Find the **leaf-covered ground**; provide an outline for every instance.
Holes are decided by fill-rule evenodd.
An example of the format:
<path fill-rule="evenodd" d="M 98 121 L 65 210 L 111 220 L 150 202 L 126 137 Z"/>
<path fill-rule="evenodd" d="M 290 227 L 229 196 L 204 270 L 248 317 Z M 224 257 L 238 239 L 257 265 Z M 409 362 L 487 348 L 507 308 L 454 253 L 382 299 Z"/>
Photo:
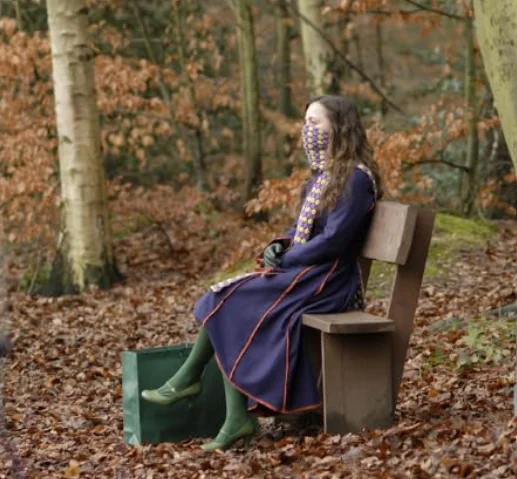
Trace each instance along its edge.
<path fill-rule="evenodd" d="M 473 246 L 466 240 L 458 256 L 445 255 L 440 262 L 440 274 L 429 276 L 424 285 L 397 410 L 396 423 L 389 429 L 342 436 L 301 435 L 291 430 L 281 436 L 268 422 L 249 450 L 210 454 L 199 451 L 200 441 L 139 447 L 127 446 L 122 439 L 121 374 L 119 355 L 123 350 L 177 343 L 195 338 L 195 329 L 190 312 L 195 299 L 204 291 L 208 277 L 216 272 L 210 241 L 196 245 L 198 256 L 191 255 L 193 248 L 167 249 L 162 233 L 148 230 L 117 241 L 118 258 L 128 280 L 108 291 L 95 291 L 79 297 L 45 298 L 12 293 L 10 317 L 16 346 L 10 358 L 4 363 L 3 384 L 5 418 L 0 447 L 0 477 L 52 478 L 234 478 L 340 478 L 515 477 L 517 473 L 517 421 L 512 421 L 515 360 L 514 323 L 505 318 L 482 315 L 486 310 L 517 300 L 517 226 L 512 223 L 500 223 L 499 232 L 491 235 L 488 246 Z M 380 298 L 371 300 L 371 310 L 382 311 L 387 300 Z"/>

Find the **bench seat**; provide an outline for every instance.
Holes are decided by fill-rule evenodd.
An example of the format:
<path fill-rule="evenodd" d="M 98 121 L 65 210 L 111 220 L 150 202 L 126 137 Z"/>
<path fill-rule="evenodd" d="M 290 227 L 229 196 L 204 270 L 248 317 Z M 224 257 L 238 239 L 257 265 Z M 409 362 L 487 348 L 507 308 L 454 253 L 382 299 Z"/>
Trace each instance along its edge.
<path fill-rule="evenodd" d="M 373 315 L 360 311 L 352 311 L 346 313 L 321 315 L 309 314 L 303 315 L 303 324 L 326 333 L 333 334 L 363 334 L 395 331 L 395 322 L 389 319 Z"/>

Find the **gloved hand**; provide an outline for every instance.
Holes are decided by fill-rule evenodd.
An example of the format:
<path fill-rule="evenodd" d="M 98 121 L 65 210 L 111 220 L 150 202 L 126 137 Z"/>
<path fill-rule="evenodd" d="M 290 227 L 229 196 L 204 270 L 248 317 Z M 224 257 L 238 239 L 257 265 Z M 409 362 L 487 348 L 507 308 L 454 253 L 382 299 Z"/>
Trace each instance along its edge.
<path fill-rule="evenodd" d="M 280 256 L 285 249 L 282 243 L 278 242 L 274 242 L 266 247 L 263 254 L 263 262 L 266 267 L 274 267 L 278 266 L 279 262 Z"/>

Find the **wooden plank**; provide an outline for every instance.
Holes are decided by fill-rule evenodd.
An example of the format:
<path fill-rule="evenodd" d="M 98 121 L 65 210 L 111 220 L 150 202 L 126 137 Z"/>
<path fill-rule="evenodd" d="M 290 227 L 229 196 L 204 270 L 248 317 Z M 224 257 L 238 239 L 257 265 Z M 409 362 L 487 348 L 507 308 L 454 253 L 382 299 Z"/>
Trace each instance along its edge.
<path fill-rule="evenodd" d="M 387 201 L 380 201 L 377 205 L 362 249 L 361 256 L 369 259 L 398 264 L 404 264 L 407 258 L 413 236 L 416 218 L 418 209 L 415 206 L 405 205 L 399 203 Z"/>
<path fill-rule="evenodd" d="M 434 223 L 434 212 L 427 210 L 419 210 L 416 222 L 412 244 L 406 263 L 398 267 L 393 283 L 388 310 L 388 317 L 394 319 L 396 327 L 392 337 L 393 363 L 393 402 L 395 406 L 403 371 L 407 350 L 412 329 L 426 261 Z"/>
<path fill-rule="evenodd" d="M 392 409 L 391 346 L 390 333 L 347 336 L 322 333 L 324 419 L 324 430 L 329 433 L 343 434 L 349 432 L 357 432 L 364 428 L 380 428 L 389 426 L 392 421 Z"/>
<path fill-rule="evenodd" d="M 351 311 L 351 312 L 335 314 L 304 314 L 302 317 L 303 324 L 329 334 L 364 334 L 395 331 L 395 323 L 390 319 L 380 317 L 359 311 Z"/>

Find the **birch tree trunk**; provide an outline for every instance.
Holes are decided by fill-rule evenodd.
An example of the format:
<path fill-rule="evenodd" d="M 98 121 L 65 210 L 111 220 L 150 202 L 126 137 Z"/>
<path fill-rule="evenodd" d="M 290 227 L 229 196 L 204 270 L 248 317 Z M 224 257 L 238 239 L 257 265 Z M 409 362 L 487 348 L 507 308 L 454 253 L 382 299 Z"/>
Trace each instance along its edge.
<path fill-rule="evenodd" d="M 481 52 L 484 62 L 486 72 L 493 92 L 495 102 L 514 167 L 517 172 L 517 2 L 513 0 L 474 0 L 477 34 Z"/>
<path fill-rule="evenodd" d="M 318 30 L 325 31 L 325 26 L 321 12 L 323 5 L 322 0 L 298 0 L 298 8 L 300 15 L 302 43 L 307 75 L 307 88 L 311 95 L 320 95 L 328 92 L 329 84 L 331 79 L 329 75 L 329 64 L 332 58 L 332 51 L 330 47 L 320 34 Z"/>
<path fill-rule="evenodd" d="M 61 188 L 62 225 L 57 257 L 52 270 L 48 293 L 57 294 L 83 291 L 88 285 L 107 287 L 120 277 L 113 254 L 106 196 L 104 172 L 101 157 L 99 116 L 96 103 L 93 56 L 88 30 L 88 11 L 83 0 L 47 0 L 49 28 L 51 43 L 54 89 L 59 147 L 59 157 Z"/>
<path fill-rule="evenodd" d="M 245 176 L 243 200 L 247 201 L 255 196 L 258 187 L 262 181 L 262 165 L 261 156 L 262 152 L 261 135 L 261 126 L 259 104 L 259 89 L 253 19 L 250 0 L 237 0 L 237 19 L 241 96 L 243 132 L 243 148 L 245 159 Z"/>
<path fill-rule="evenodd" d="M 468 131 L 467 148 L 465 165 L 466 170 L 463 174 L 462 197 L 462 211 L 465 216 L 470 216 L 473 212 L 477 191 L 477 172 L 479 160 L 479 140 L 477 126 L 478 116 L 476 110 L 476 75 L 474 35 L 472 18 L 466 18 L 465 23 L 466 47 L 465 78 L 465 112 Z"/>

